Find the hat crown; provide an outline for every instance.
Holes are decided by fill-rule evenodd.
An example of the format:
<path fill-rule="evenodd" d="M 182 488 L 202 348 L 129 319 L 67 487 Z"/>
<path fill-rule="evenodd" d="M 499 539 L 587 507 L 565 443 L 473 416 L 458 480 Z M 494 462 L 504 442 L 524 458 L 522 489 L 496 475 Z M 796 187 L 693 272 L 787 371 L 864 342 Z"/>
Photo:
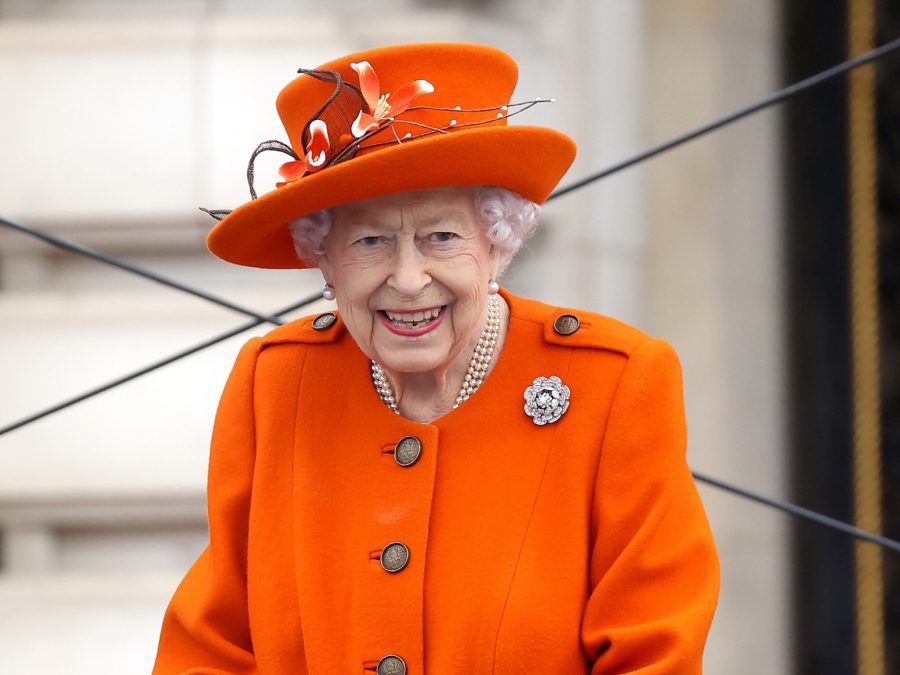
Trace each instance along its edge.
<path fill-rule="evenodd" d="M 453 133 L 484 126 L 506 125 L 507 111 L 501 108 L 508 104 L 516 84 L 518 72 L 516 63 L 507 53 L 493 47 L 467 43 L 432 43 L 388 46 L 357 52 L 326 63 L 315 70 L 335 70 L 346 83 L 360 88 L 360 76 L 350 64 L 368 62 L 377 76 L 381 95 L 390 94 L 409 82 L 425 80 L 433 86 L 433 91 L 416 97 L 409 109 L 397 115 L 394 123 L 360 142 L 355 155 L 364 155 L 399 142 L 414 142 L 417 137 L 439 133 Z M 303 157 L 309 137 L 303 133 L 335 90 L 335 84 L 306 74 L 301 74 L 282 89 L 276 101 L 276 107 L 294 150 Z M 352 139 L 349 128 L 327 130 L 337 151 Z M 371 113 L 375 112 L 360 97 L 361 111 Z"/>
<path fill-rule="evenodd" d="M 312 69 L 305 69 L 281 91 L 275 103 L 292 145 L 268 140 L 255 149 L 247 173 L 249 182 L 254 176 L 252 160 L 262 151 L 275 150 L 294 157 L 278 169 L 285 180 L 257 198 L 251 186 L 251 200 L 231 211 L 209 211 L 219 222 L 207 236 L 208 249 L 220 258 L 239 264 L 270 268 L 291 268 L 315 266 L 295 250 L 290 229 L 298 217 L 341 204 L 409 190 L 458 185 L 489 185 L 503 187 L 537 203 L 543 203 L 575 157 L 575 141 L 557 130 L 540 126 L 506 124 L 507 117 L 553 99 L 540 98 L 510 102 L 519 70 L 511 57 L 500 49 L 471 43 L 432 43 L 391 46 L 353 53 Z"/>

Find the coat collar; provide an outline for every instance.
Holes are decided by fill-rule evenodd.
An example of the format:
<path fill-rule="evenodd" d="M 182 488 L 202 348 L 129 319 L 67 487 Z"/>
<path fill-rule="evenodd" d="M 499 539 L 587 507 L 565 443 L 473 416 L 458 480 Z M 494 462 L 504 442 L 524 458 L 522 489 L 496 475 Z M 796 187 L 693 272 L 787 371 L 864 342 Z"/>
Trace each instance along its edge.
<path fill-rule="evenodd" d="M 615 351 L 628 355 L 646 338 L 647 334 L 628 324 L 605 315 L 580 309 L 552 305 L 513 294 L 502 287 L 500 293 L 510 307 L 510 326 L 520 321 L 539 325 L 544 339 L 548 343 L 568 347 L 585 347 Z M 262 347 L 272 344 L 295 343 L 318 344 L 334 342 L 343 338 L 353 341 L 337 309 L 321 313 L 300 317 L 270 331 L 262 337 Z M 556 320 L 564 314 L 571 314 L 579 318 L 579 329 L 567 335 L 559 334 L 554 327 Z M 335 320 L 325 328 L 321 328 L 325 315 L 333 315 Z"/>

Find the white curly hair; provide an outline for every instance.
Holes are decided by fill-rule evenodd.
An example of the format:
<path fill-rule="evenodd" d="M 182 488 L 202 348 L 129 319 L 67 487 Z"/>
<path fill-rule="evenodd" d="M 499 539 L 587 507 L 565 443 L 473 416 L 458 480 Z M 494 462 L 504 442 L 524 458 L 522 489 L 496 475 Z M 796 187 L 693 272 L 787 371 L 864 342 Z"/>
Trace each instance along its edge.
<path fill-rule="evenodd" d="M 538 219 L 541 206 L 508 189 L 495 186 L 476 186 L 474 190 L 475 210 L 481 224 L 490 242 L 499 249 L 499 273 L 502 274 L 523 244 L 539 227 Z M 291 221 L 288 225 L 296 253 L 300 259 L 315 263 L 324 253 L 324 242 L 334 220 L 330 207 L 301 216 Z"/>

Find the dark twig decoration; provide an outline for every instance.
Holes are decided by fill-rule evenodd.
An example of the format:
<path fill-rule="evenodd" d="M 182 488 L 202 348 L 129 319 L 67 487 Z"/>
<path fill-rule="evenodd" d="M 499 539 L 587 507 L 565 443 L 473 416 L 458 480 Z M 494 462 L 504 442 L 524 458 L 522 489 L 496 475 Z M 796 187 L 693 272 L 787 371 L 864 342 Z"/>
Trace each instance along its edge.
<path fill-rule="evenodd" d="M 377 112 L 372 101 L 366 102 L 361 88 L 344 80 L 340 73 L 331 69 L 308 69 L 300 67 L 297 72 L 334 85 L 334 89 L 302 128 L 301 139 L 303 155 L 298 155 L 291 146 L 276 140 L 264 141 L 254 150 L 248 163 L 247 178 L 251 199 L 258 199 L 254 184 L 254 171 L 256 156 L 267 151 L 276 151 L 289 155 L 295 161 L 282 166 L 281 172 L 289 183 L 298 180 L 308 173 L 326 168 L 351 158 L 361 149 L 369 149 L 418 139 L 439 133 L 446 134 L 451 130 L 483 125 L 514 116 L 540 103 L 554 102 L 555 99 L 538 97 L 532 100 L 479 108 L 447 107 L 422 105 L 398 107 L 396 115 L 390 115 L 390 105 L 381 106 L 389 101 L 389 93 L 380 97 Z M 454 118 L 444 127 L 433 126 L 404 117 L 405 113 L 419 110 L 428 110 L 464 113 L 498 113 L 485 119 L 459 123 Z M 310 153 L 311 135 L 310 126 L 319 119 L 327 131 L 323 145 Z M 351 130 L 358 134 L 361 130 L 353 127 L 354 120 L 364 117 L 364 105 L 367 109 L 370 126 L 379 125 L 356 137 Z M 408 132 L 401 137 L 394 127 L 396 122 L 423 128 L 421 134 Z M 224 209 L 200 208 L 219 222 L 232 211 Z M 330 154 L 323 163 L 304 160 L 324 149 Z M 388 129 L 392 131 L 393 139 L 363 144 Z M 371 70 L 371 66 L 366 62 L 353 64 L 355 69 L 361 65 Z M 351 139 L 338 147 L 347 137 Z M 286 183 L 278 183 L 279 188 Z"/>

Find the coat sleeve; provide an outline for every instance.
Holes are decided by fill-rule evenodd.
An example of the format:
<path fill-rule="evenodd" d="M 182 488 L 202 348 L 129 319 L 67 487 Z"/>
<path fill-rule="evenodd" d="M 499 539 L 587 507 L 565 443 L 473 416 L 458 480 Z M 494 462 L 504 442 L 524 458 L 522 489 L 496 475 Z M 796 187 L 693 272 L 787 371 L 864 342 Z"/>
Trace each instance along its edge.
<path fill-rule="evenodd" d="M 719 562 L 707 517 L 686 461 L 686 433 L 681 365 L 674 348 L 662 339 L 648 338 L 633 352 L 621 376 L 610 412 L 601 448 L 592 511 L 590 578 L 590 592 L 583 614 L 581 640 L 592 664 L 591 675 L 625 673 L 680 675 L 701 673 L 701 658 L 719 593 Z"/>
<path fill-rule="evenodd" d="M 251 338 L 241 349 L 225 385 L 215 417 L 210 448 L 207 490 L 209 542 L 179 584 L 164 614 L 153 675 L 215 675 L 256 673 L 256 668 L 248 621 L 246 565 L 250 497 L 255 457 L 255 434 L 253 395 L 256 362 L 261 338 Z"/>

